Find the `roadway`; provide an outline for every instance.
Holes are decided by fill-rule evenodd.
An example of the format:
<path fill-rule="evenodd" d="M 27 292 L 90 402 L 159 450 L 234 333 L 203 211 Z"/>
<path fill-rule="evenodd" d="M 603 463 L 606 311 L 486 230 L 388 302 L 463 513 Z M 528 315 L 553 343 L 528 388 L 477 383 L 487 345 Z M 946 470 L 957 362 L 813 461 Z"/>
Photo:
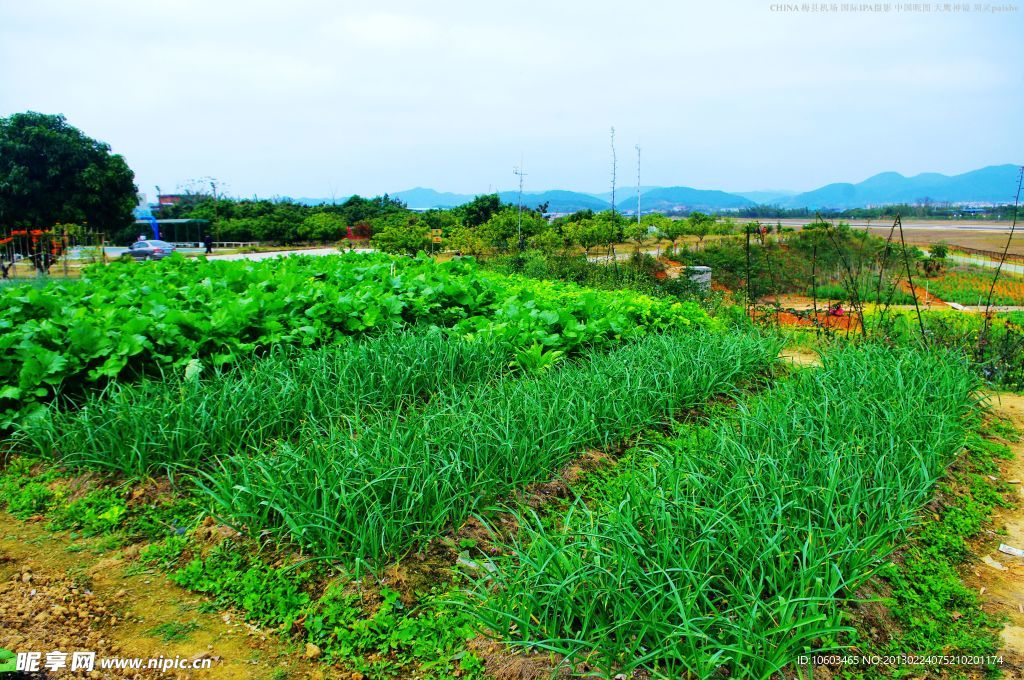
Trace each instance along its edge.
<path fill-rule="evenodd" d="M 1011 226 L 1011 222 L 989 221 L 943 221 L 916 219 L 902 219 L 903 229 L 948 230 L 976 231 L 998 233 L 1007 233 Z M 894 219 L 864 219 L 850 220 L 825 218 L 836 223 L 843 222 L 854 228 L 886 229 L 891 227 Z M 785 227 L 802 227 L 814 221 L 813 218 L 781 219 L 763 218 L 758 221 L 767 226 L 780 223 Z M 738 222 L 743 222 L 746 218 L 733 218 Z"/>

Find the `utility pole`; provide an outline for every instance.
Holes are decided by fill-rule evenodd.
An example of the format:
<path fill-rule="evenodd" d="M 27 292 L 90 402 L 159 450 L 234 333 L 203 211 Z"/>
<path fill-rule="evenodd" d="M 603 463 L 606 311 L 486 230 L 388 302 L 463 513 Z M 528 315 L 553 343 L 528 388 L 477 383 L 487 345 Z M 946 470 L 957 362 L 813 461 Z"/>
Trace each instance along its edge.
<path fill-rule="evenodd" d="M 615 129 L 613 125 L 610 130 L 610 141 L 612 157 L 611 197 L 611 211 L 614 216 L 616 207 L 615 201 L 616 179 L 616 155 L 614 139 L 615 137 Z"/>
<path fill-rule="evenodd" d="M 520 166 L 514 168 L 514 174 L 518 176 L 519 180 L 518 201 L 518 247 L 521 252 L 524 248 L 524 241 L 522 233 L 522 206 L 523 178 L 527 175 L 522 170 L 522 158 Z"/>
<path fill-rule="evenodd" d="M 210 179 L 210 185 L 212 190 L 214 207 L 214 221 L 217 226 L 216 232 L 219 237 L 219 224 L 217 212 L 218 205 L 217 200 L 217 188 L 215 179 Z"/>
<path fill-rule="evenodd" d="M 638 226 L 641 224 L 641 185 L 640 172 L 641 148 L 638 144 L 635 147 L 637 154 L 637 201 L 636 218 Z"/>

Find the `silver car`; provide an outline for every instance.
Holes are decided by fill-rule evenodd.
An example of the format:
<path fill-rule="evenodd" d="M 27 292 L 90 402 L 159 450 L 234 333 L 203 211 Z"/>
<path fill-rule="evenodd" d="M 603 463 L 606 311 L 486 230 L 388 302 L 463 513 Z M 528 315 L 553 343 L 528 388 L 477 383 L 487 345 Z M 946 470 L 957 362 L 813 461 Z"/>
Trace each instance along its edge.
<path fill-rule="evenodd" d="M 172 254 L 176 249 L 174 245 L 165 241 L 159 240 L 142 240 L 134 243 L 128 248 L 127 253 L 137 260 L 159 260 Z"/>

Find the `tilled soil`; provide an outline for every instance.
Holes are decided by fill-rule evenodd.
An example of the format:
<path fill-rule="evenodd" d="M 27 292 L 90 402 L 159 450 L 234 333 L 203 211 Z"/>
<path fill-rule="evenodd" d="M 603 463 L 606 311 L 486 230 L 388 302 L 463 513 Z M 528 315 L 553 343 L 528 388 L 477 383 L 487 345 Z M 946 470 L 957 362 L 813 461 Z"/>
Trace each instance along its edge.
<path fill-rule="evenodd" d="M 50 651 L 68 652 L 66 668 L 49 673 L 49 677 L 140 678 L 311 678 L 334 677 L 329 667 L 317 667 L 304 659 L 302 650 L 283 642 L 272 632 L 250 626 L 232 612 L 217 612 L 208 601 L 169 582 L 162 574 L 141 570 L 130 558 L 138 551 L 137 545 L 121 550 L 104 549 L 102 539 L 71 539 L 67 534 L 47 532 L 44 522 L 22 522 L 0 512 L 0 647 L 15 652 L 41 652 L 41 667 Z M 209 670 L 100 669 L 100 658 L 127 657 L 148 659 L 211 660 Z M 96 664 L 92 674 L 68 671 L 73 651 L 96 652 Z"/>

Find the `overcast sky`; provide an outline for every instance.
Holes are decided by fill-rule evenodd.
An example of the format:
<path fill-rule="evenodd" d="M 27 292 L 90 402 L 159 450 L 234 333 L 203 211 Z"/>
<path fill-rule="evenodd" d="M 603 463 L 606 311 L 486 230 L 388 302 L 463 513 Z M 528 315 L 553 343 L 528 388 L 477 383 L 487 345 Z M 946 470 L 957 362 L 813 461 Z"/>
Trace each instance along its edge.
<path fill-rule="evenodd" d="M 959 173 L 987 165 L 1024 162 L 1024 0 L 1009 4 L 1016 12 L 983 13 L 980 5 L 931 3 L 931 12 L 898 10 L 816 13 L 772 2 L 587 1 L 288 2 L 234 1 L 171 2 L 0 0 L 0 116 L 27 110 L 65 114 L 69 122 L 126 156 L 142 192 L 172 191 L 193 178 L 215 176 L 235 195 L 328 197 L 379 193 L 422 186 L 468 194 L 514 187 L 513 169 L 523 158 L 527 190 L 607 191 L 610 180 L 609 127 L 616 126 L 619 184 L 636 186 L 636 143 L 642 146 L 642 184 L 731 190 L 778 189 L 806 190 L 832 181 L 859 181 L 880 171 Z M 970 7 L 970 12 L 942 12 L 944 7 Z"/>

